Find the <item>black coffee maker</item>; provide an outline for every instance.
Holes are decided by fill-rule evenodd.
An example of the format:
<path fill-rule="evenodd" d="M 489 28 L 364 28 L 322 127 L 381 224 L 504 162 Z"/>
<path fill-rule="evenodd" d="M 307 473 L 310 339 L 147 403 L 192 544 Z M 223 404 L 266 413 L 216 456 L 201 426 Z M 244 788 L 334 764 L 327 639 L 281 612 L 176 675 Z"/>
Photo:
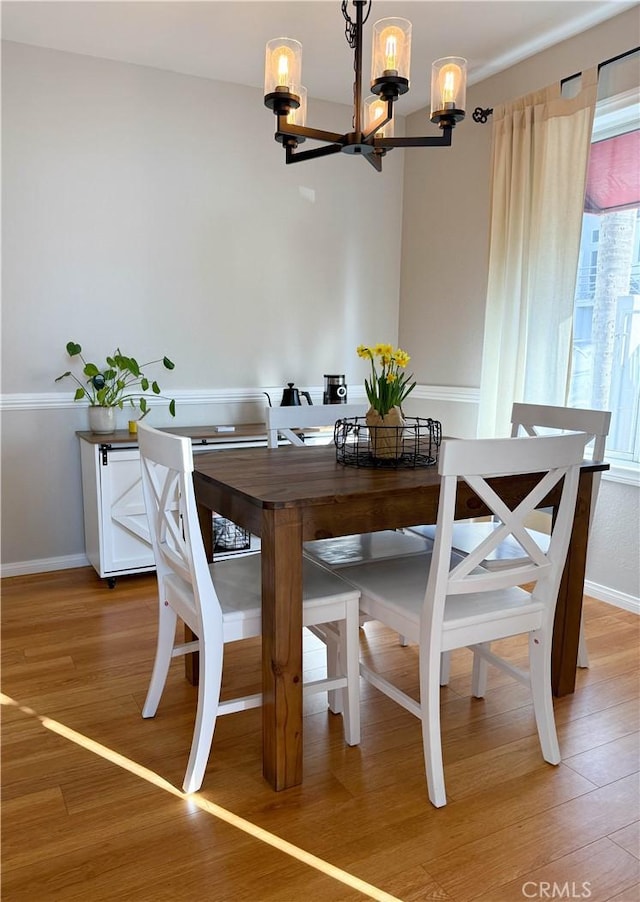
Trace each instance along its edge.
<path fill-rule="evenodd" d="M 340 375 L 331 375 L 325 374 L 324 377 L 325 382 L 323 398 L 323 404 L 347 404 L 347 387 L 344 374 Z"/>

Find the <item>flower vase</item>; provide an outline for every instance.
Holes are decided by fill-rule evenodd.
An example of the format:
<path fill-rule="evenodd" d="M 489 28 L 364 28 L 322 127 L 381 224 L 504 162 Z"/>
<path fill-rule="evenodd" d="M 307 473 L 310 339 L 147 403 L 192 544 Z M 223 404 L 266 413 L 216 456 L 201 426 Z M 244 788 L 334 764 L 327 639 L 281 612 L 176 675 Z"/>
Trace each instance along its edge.
<path fill-rule="evenodd" d="M 115 407 L 108 407 L 96 405 L 90 405 L 88 409 L 89 427 L 92 432 L 98 434 L 103 434 L 114 433 L 116 425 Z"/>
<path fill-rule="evenodd" d="M 383 459 L 398 459 L 402 453 L 402 428 L 405 422 L 399 407 L 393 407 L 383 416 L 371 407 L 368 411 L 365 418 L 369 433 L 370 445 L 373 457 Z"/>

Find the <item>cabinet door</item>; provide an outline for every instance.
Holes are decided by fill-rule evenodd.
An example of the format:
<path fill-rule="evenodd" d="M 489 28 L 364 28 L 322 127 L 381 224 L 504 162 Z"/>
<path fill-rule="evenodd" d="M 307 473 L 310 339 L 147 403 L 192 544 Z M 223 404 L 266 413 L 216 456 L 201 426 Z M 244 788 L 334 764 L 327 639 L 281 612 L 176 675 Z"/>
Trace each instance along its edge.
<path fill-rule="evenodd" d="M 114 449 L 108 451 L 101 461 L 99 466 L 102 504 L 102 575 L 147 569 L 151 570 L 155 567 L 143 497 L 139 453 L 138 449 Z"/>

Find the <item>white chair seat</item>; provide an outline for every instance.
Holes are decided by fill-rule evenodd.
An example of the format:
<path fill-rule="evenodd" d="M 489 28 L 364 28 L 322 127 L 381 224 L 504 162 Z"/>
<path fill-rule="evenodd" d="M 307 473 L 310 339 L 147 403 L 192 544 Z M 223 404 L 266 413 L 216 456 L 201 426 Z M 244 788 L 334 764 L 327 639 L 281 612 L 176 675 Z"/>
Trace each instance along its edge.
<path fill-rule="evenodd" d="M 382 531 L 304 542 L 304 551 L 305 555 L 328 568 L 340 569 L 373 560 L 402 557 L 429 552 L 433 545 L 432 541 L 419 536 L 393 530 Z"/>
<path fill-rule="evenodd" d="M 394 530 L 386 530 L 373 533 L 366 533 L 306 542 L 303 546 L 303 555 L 348 579 L 348 571 L 350 567 L 378 560 L 402 559 L 406 557 L 428 553 L 433 548 L 433 542 L 423 537 Z M 443 684 L 448 680 L 447 661 L 443 658 Z M 400 631 L 399 640 L 401 645 L 406 646 L 409 639 Z M 360 624 L 363 625 L 369 617 L 361 609 L 360 614 Z M 337 703 L 332 696 L 332 711 Z"/>
<path fill-rule="evenodd" d="M 403 560 L 373 561 L 358 567 L 344 575 L 361 591 L 360 609 L 372 619 L 380 619 L 393 629 L 402 630 L 410 642 L 420 644 L 420 622 L 432 554 Z M 530 593 L 514 586 L 488 593 L 471 593 L 447 597 L 443 617 L 443 632 L 468 628 L 482 628 L 483 623 L 492 622 L 492 634 L 498 612 L 507 626 L 506 635 L 512 635 L 510 619 L 529 614 L 535 629 L 540 626 L 544 604 L 533 599 Z M 462 560 L 462 556 L 451 554 L 451 568 Z M 443 636 L 443 650 L 447 650 L 447 641 Z M 474 574 L 483 573 L 482 568 L 475 568 Z"/>
<path fill-rule="evenodd" d="M 209 565 L 210 571 L 221 606 L 225 627 L 237 621 L 249 621 L 261 618 L 261 554 L 251 554 L 242 557 L 232 558 Z M 332 604 L 334 599 L 339 604 L 353 595 L 352 587 L 338 576 L 308 560 L 303 560 L 303 626 L 317 623 L 317 609 L 328 604 Z M 259 630 L 252 635 L 260 635 Z M 334 619 L 327 616 L 326 621 Z M 308 623 L 304 622 L 306 616 Z"/>

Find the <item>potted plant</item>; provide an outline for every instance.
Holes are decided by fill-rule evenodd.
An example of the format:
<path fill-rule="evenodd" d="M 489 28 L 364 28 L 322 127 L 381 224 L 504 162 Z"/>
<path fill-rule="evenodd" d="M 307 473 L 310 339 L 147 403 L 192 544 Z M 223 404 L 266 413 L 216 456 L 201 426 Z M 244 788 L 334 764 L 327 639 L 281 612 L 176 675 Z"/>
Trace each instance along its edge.
<path fill-rule="evenodd" d="M 401 406 L 403 401 L 415 387 L 416 381 L 410 382 L 414 375 L 407 376 L 404 371 L 411 357 L 406 352 L 389 344 L 377 344 L 372 347 L 361 345 L 356 349 L 359 357 L 371 360 L 371 379 L 365 379 L 365 390 L 371 407 L 366 415 L 366 422 L 369 429 L 373 454 L 377 457 L 397 457 L 401 450 L 402 429 L 404 418 Z M 380 372 L 376 366 L 376 360 L 380 365 Z"/>
<path fill-rule="evenodd" d="M 115 410 L 122 409 L 126 403 L 134 408 L 139 408 L 142 419 L 150 410 L 146 397 L 164 397 L 157 381 L 149 379 L 144 372 L 145 368 L 161 363 L 168 370 L 174 369 L 175 364 L 167 357 L 145 363 L 140 365 L 135 358 L 124 355 L 118 346 L 112 355 L 106 357 L 106 366 L 101 367 L 85 360 L 80 344 L 72 340 L 65 346 L 69 357 L 81 359 L 84 381 L 70 370 L 56 377 L 57 382 L 70 376 L 77 384 L 74 400 L 79 401 L 87 400 L 89 407 L 89 422 L 91 430 L 98 433 L 106 433 L 113 432 L 115 428 Z M 169 399 L 169 413 L 175 417 L 175 400 Z"/>

